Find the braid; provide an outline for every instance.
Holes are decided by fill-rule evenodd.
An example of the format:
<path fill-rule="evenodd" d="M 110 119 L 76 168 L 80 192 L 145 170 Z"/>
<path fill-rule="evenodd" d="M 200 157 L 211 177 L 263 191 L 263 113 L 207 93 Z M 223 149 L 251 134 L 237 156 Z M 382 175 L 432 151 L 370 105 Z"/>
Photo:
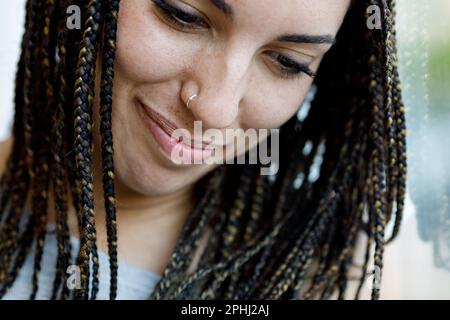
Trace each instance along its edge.
<path fill-rule="evenodd" d="M 297 203 L 302 200 L 294 195 L 293 201 L 288 201 L 285 195 L 292 188 L 294 181 L 301 170 L 302 166 L 310 167 L 317 150 L 318 144 L 314 144 L 313 149 L 304 161 L 294 162 L 298 165 L 290 167 L 290 171 L 286 174 L 286 178 L 284 179 L 279 191 L 280 198 L 274 211 L 274 216 L 277 220 L 287 208 L 287 204 L 288 204 L 295 208 Z M 283 256 L 276 253 L 285 250 L 289 245 L 285 242 L 284 242 L 276 247 L 275 246 L 275 242 L 266 247 L 257 264 L 250 281 L 248 283 L 243 290 L 243 294 L 248 295 L 255 292 L 258 287 L 256 283 L 260 282 L 262 272 L 267 272 L 267 270 L 271 270 L 275 264 L 278 257 Z M 304 137 L 294 137 L 293 141 L 288 144 L 291 148 L 297 152 L 303 149 L 306 141 Z M 309 185 L 306 183 L 302 185 L 304 191 Z M 307 125 L 303 128 L 307 128 Z M 299 156 L 298 154 L 294 156 Z"/>
<path fill-rule="evenodd" d="M 9 272 L 11 260 L 14 250 L 14 246 L 17 240 L 19 229 L 19 222 L 21 214 L 21 209 L 27 198 L 30 179 L 34 176 L 33 172 L 32 163 L 33 152 L 31 148 L 31 130 L 32 126 L 30 101 L 33 99 L 32 76 L 32 67 L 36 58 L 37 29 L 39 29 L 39 1 L 33 0 L 29 0 L 26 5 L 27 7 L 27 15 L 25 25 L 26 32 L 23 37 L 24 47 L 24 66 L 23 89 L 24 95 L 22 109 L 15 116 L 15 120 L 23 123 L 21 125 L 15 124 L 15 129 L 22 127 L 23 131 L 19 133 L 19 139 L 14 139 L 13 152 L 9 159 L 9 167 L 13 170 L 11 182 L 14 181 L 15 187 L 8 196 L 10 201 L 9 212 L 5 215 L 0 236 L 0 254 L 2 262 L 0 269 L 0 283 L 6 282 L 4 286 L 6 289 L 8 281 L 5 281 Z M 14 163 L 18 163 L 17 167 L 14 167 Z"/>
<path fill-rule="evenodd" d="M 33 240 L 32 235 L 32 231 L 34 227 L 34 222 L 31 216 L 28 220 L 27 225 L 25 229 L 23 237 L 22 236 L 19 243 L 24 244 L 19 248 L 15 263 L 16 264 L 5 273 L 5 277 L 2 281 L 2 285 L 0 288 L 0 297 L 3 297 L 6 292 L 10 289 L 20 271 L 23 264 L 30 249 Z"/>
<path fill-rule="evenodd" d="M 49 155 L 49 151 L 50 142 L 49 133 L 51 126 L 47 117 L 40 112 L 41 108 L 34 108 L 36 115 L 33 117 L 44 127 L 40 131 L 42 145 L 35 148 L 37 157 L 35 182 L 37 185 L 34 191 L 32 205 L 33 213 L 38 221 L 35 225 L 38 230 L 34 231 L 37 236 L 32 284 L 33 288 L 30 299 L 34 299 L 37 293 L 41 261 L 46 234 L 47 210 L 48 203 L 49 173 L 50 160 Z M 56 17 L 54 9 L 55 4 L 53 0 L 46 0 L 44 6 L 44 20 L 40 50 L 40 57 L 43 77 L 45 79 L 40 89 L 40 95 L 42 98 L 42 107 L 50 110 L 54 110 L 54 85 L 52 82 L 55 78 L 53 72 L 55 67 L 51 63 L 49 57 L 55 55 L 55 45 L 54 41 L 56 34 L 56 29 L 53 25 L 55 21 Z"/>
<path fill-rule="evenodd" d="M 345 299 L 349 281 L 348 271 L 354 260 L 356 242 L 361 234 L 366 236 L 364 259 L 356 297 L 360 292 L 372 257 L 378 274 L 382 274 L 384 246 L 399 233 L 406 191 L 406 143 L 405 108 L 402 101 L 397 62 L 394 0 L 353 1 L 338 35 L 336 44 L 324 58 L 314 84 L 317 92 L 306 117 L 302 121 L 293 116 L 280 130 L 280 161 L 278 173 L 270 178 L 259 175 L 260 165 L 221 165 L 196 183 L 196 205 L 187 218 L 173 253 L 149 299 L 307 299 L 335 297 Z M 36 298 L 46 234 L 49 189 L 53 188 L 57 244 L 56 274 L 53 282 L 52 299 L 95 299 L 99 288 L 99 266 L 96 239 L 93 187 L 93 113 L 97 58 L 101 57 L 100 120 L 103 189 L 110 270 L 110 300 L 117 297 L 118 258 L 112 127 L 114 68 L 117 40 L 119 0 L 83 2 L 83 31 L 66 30 L 66 8 L 78 0 L 28 0 L 21 54 L 16 75 L 14 141 L 5 172 L 0 180 L 0 298 L 12 287 L 28 254 L 35 244 L 31 299 Z M 80 237 L 80 246 L 76 262 L 81 269 L 81 289 L 73 292 L 65 285 L 67 279 L 65 269 L 72 262 L 68 217 L 69 205 L 75 209 Z M 367 6 L 373 4 L 383 8 L 382 30 L 365 29 Z M 195 270 L 191 270 L 194 254 L 209 227 L 208 244 L 199 259 Z M 385 240 L 385 226 L 395 216 L 394 228 L 389 240 Z M 372 299 L 378 299 L 380 294 L 375 282 L 372 292 Z M 29 200 L 32 214 L 23 214 Z"/>
<path fill-rule="evenodd" d="M 54 184 L 54 194 L 55 204 L 58 251 L 52 295 L 51 299 L 56 299 L 61 286 L 63 286 L 62 298 L 66 298 L 67 294 L 66 286 L 63 285 L 66 283 L 66 272 L 63 272 L 70 263 L 71 243 L 69 239 L 69 229 L 67 223 L 68 206 L 67 205 L 67 193 L 68 191 L 66 186 L 67 174 L 63 164 L 64 157 L 67 152 L 67 144 L 64 143 L 67 139 L 66 133 L 64 129 L 64 125 L 68 116 L 64 107 L 68 93 L 68 87 L 65 76 L 66 60 L 67 53 L 65 43 L 67 36 L 67 30 L 65 27 L 67 17 L 62 14 L 58 27 L 58 52 L 59 62 L 57 71 L 57 76 L 60 80 L 59 89 L 59 99 L 53 117 L 54 129 L 53 127 L 52 135 L 55 142 L 52 146 L 53 164 L 53 173 L 52 180 Z M 65 8 L 66 1 L 59 0 L 59 8 Z"/>
<path fill-rule="evenodd" d="M 92 155 L 92 106 L 94 95 L 93 89 L 98 41 L 99 25 L 101 22 L 101 1 L 97 0 L 91 0 L 88 5 L 88 16 L 83 34 L 83 39 L 82 46 L 80 50 L 76 74 L 74 115 L 76 165 L 78 169 L 79 196 L 81 201 L 79 216 L 81 221 L 80 240 L 80 248 L 77 263 L 82 268 L 81 279 L 81 288 L 77 293 L 77 298 L 86 298 L 89 293 L 90 255 L 93 254 L 93 284 L 90 298 L 95 299 L 98 283 L 97 273 L 98 269 L 98 258 L 96 250 L 96 238 L 95 221 L 93 197 L 93 181 L 91 161 Z"/>
<path fill-rule="evenodd" d="M 221 193 L 223 180 L 224 168 L 220 168 L 219 170 L 215 170 L 210 178 L 207 177 L 206 192 L 194 210 L 189 216 L 180 236 L 182 240 L 178 241 L 177 245 L 168 265 L 165 270 L 162 277 L 155 287 L 150 297 L 154 299 L 161 299 L 163 292 L 168 290 L 172 281 L 175 281 L 177 274 L 183 270 L 191 260 L 191 254 L 197 246 L 199 240 L 204 228 L 212 217 L 216 210 L 216 203 Z M 197 227 L 191 231 L 193 225 Z"/>
<path fill-rule="evenodd" d="M 110 293 L 110 299 L 115 299 L 117 292 L 117 272 L 118 268 L 117 261 L 117 230 L 115 206 L 114 179 L 113 150 L 113 143 L 111 126 L 112 110 L 112 91 L 114 71 L 114 63 L 116 43 L 117 18 L 119 7 L 119 1 L 111 1 L 110 5 L 105 7 L 105 34 L 103 46 L 104 55 L 102 73 L 101 108 L 101 120 L 102 146 L 103 168 L 103 185 L 105 197 L 106 219 L 108 243 L 108 248 L 110 260 L 110 272 L 111 276 Z"/>
<path fill-rule="evenodd" d="M 271 292 L 271 299 L 276 299 L 285 292 L 289 290 L 289 286 L 293 283 L 297 274 L 292 267 L 297 265 L 296 269 L 300 274 L 300 280 L 311 262 L 314 251 L 313 249 L 318 243 L 322 237 L 321 233 L 325 231 L 327 225 L 332 225 L 330 220 L 339 196 L 330 198 L 331 189 L 334 185 L 330 182 L 330 189 L 325 192 L 322 199 L 317 212 L 309 221 L 309 226 L 303 232 L 303 236 L 299 237 L 294 249 L 290 249 L 289 253 L 279 268 L 278 268 L 269 282 L 276 287 L 273 289 L 268 285 L 263 292 L 263 296 Z M 340 159 L 345 159 L 345 155 L 349 150 L 345 143 L 341 150 Z M 330 181 L 336 180 L 335 176 L 341 167 L 337 164 L 335 173 L 330 177 Z M 347 185 L 341 184 L 339 189 L 344 189 Z M 338 190 L 337 196 L 343 191 Z M 314 224 L 317 227 L 313 228 Z"/>
<path fill-rule="evenodd" d="M 394 135 L 394 131 L 392 115 L 392 91 L 388 89 L 392 88 L 393 67 L 391 57 L 392 44 L 391 35 L 391 13 L 385 0 L 383 0 L 385 11 L 384 13 L 386 21 L 385 37 L 386 45 L 386 65 L 387 69 L 386 76 L 386 87 L 388 88 L 386 96 L 385 104 L 387 119 L 388 143 L 388 153 L 391 161 L 388 165 L 388 188 L 385 190 L 384 166 L 385 160 L 383 159 L 385 142 L 380 139 L 384 134 L 382 125 L 378 124 L 378 131 L 373 129 L 374 139 L 376 144 L 376 148 L 373 153 L 374 161 L 374 173 L 373 177 L 374 185 L 374 200 L 375 208 L 374 227 L 375 247 L 374 260 L 375 268 L 374 272 L 378 272 L 380 278 L 383 266 L 383 255 L 385 242 L 384 235 L 384 229 L 388 218 L 392 209 L 392 201 L 395 196 L 396 191 L 394 188 L 396 174 L 394 166 L 396 162 L 396 155 Z M 379 92 L 377 98 L 378 104 L 375 105 L 373 112 L 374 112 L 375 122 L 381 121 L 381 117 L 384 110 L 382 110 L 381 92 L 378 88 L 380 80 L 374 77 L 372 80 L 374 85 L 374 92 Z M 372 299 L 379 299 L 379 289 L 376 282 L 380 280 L 376 275 L 373 279 Z M 380 193 L 387 193 L 387 205 L 384 198 Z"/>
<path fill-rule="evenodd" d="M 390 53 L 391 53 L 392 69 L 392 81 L 391 85 L 393 104 L 398 107 L 394 108 L 395 118 L 393 125 L 396 129 L 396 142 L 398 159 L 398 163 L 396 199 L 396 206 L 395 221 L 392 233 L 387 243 L 391 242 L 398 234 L 401 224 L 406 192 L 406 183 L 405 185 L 407 170 L 406 139 L 406 131 L 405 110 L 405 106 L 403 105 L 402 94 L 398 70 L 398 66 L 396 42 L 396 30 L 394 24 L 394 19 L 396 15 L 395 8 L 395 1 L 391 0 L 390 20 L 391 43 L 392 47 Z"/>
<path fill-rule="evenodd" d="M 394 184 L 397 179 L 397 172 L 396 168 L 397 156 L 397 152 L 395 136 L 395 128 L 393 125 L 394 120 L 393 117 L 393 111 L 392 109 L 393 105 L 392 86 L 393 76 L 392 45 L 392 35 L 391 31 L 392 27 L 392 19 L 391 12 L 388 6 L 385 5 L 386 10 L 385 15 L 386 23 L 385 33 L 384 37 L 385 37 L 386 44 L 385 48 L 386 52 L 385 56 L 386 60 L 385 64 L 386 68 L 386 95 L 384 103 L 386 110 L 386 122 L 388 145 L 388 158 L 392 160 L 388 163 L 387 186 L 387 217 L 390 217 L 392 211 L 393 201 L 395 197 L 396 189 Z"/>

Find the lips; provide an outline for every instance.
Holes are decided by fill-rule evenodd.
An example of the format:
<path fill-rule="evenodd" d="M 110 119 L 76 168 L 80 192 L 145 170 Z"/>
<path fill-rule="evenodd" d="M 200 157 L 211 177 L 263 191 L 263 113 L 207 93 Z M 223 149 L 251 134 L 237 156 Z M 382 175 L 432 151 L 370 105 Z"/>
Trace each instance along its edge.
<path fill-rule="evenodd" d="M 173 136 L 174 131 L 179 128 L 172 122 L 141 101 L 138 101 L 138 105 L 143 112 L 144 121 L 147 128 L 166 154 L 172 159 L 172 152 L 175 147 L 179 151 L 193 163 L 198 163 L 203 161 L 211 156 L 213 152 L 207 147 L 211 145 L 207 143 L 191 140 L 190 144 L 185 143 L 186 138 L 183 141 L 174 139 Z M 199 148 L 195 147 L 197 146 L 202 146 Z"/>
<path fill-rule="evenodd" d="M 142 102 L 138 101 L 146 115 L 148 116 L 161 127 L 168 136 L 173 137 L 174 131 L 181 128 L 176 125 L 172 122 Z M 190 143 L 186 143 L 187 138 L 183 137 L 183 141 L 178 141 L 191 148 L 203 150 L 212 144 L 204 141 L 198 141 L 191 139 Z"/>

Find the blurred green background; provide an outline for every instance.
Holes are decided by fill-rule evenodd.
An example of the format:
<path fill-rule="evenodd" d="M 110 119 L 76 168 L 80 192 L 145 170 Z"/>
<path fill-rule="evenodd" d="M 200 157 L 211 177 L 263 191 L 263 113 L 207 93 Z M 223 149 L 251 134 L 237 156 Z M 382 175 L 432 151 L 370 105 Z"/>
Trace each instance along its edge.
<path fill-rule="evenodd" d="M 450 299 L 450 109 L 450 0 L 397 0 L 397 27 L 400 77 L 402 82 L 404 101 L 407 109 L 408 177 L 408 198 L 402 231 L 399 237 L 386 251 L 386 265 L 388 265 L 382 285 L 382 297 L 397 299 Z"/>

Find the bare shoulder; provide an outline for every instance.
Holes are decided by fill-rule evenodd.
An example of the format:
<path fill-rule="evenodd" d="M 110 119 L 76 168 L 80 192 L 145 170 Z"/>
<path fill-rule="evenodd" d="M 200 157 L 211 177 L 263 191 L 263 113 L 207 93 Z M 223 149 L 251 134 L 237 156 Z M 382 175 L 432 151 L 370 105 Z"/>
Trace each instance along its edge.
<path fill-rule="evenodd" d="M 3 174 L 3 173 L 5 169 L 9 154 L 10 154 L 13 142 L 13 138 L 11 137 L 10 137 L 5 140 L 0 140 L 0 175 Z"/>

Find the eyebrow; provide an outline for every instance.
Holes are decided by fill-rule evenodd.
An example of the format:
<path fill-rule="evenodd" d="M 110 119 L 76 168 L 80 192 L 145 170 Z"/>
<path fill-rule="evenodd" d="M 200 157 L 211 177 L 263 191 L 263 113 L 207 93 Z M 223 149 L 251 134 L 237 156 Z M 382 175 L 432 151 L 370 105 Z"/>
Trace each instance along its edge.
<path fill-rule="evenodd" d="M 280 42 L 306 43 L 311 44 L 330 44 L 335 45 L 335 38 L 330 35 L 317 35 L 295 34 L 286 34 L 288 35 L 283 35 L 275 39 Z M 232 22 L 234 18 L 234 12 L 232 7 L 223 0 L 209 0 L 212 5 L 213 5 L 228 17 Z"/>
<path fill-rule="evenodd" d="M 282 42 L 307 43 L 310 44 L 335 44 L 336 40 L 333 36 L 329 35 L 317 35 L 295 34 L 289 34 L 287 35 L 283 35 L 277 38 L 276 40 Z"/>

